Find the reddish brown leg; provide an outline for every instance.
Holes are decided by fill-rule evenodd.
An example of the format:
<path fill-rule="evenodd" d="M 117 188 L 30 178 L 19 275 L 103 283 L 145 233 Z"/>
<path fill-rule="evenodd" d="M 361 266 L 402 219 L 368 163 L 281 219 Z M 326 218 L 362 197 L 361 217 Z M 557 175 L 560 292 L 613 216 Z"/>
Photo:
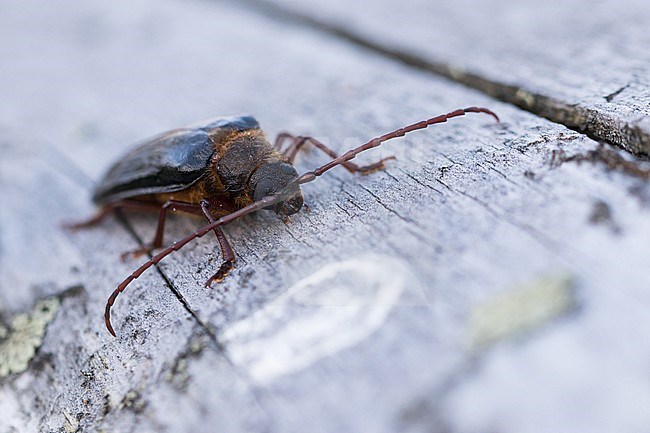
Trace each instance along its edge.
<path fill-rule="evenodd" d="M 157 229 L 154 239 L 150 245 L 123 254 L 121 258 L 134 257 L 151 252 L 151 250 L 162 247 L 164 238 L 164 228 L 168 211 L 178 211 L 192 214 L 205 216 L 210 223 L 216 221 L 214 215 L 221 217 L 230 213 L 236 210 L 232 204 L 218 198 L 204 199 L 198 205 L 185 202 L 170 200 L 159 207 L 160 210 Z M 236 256 L 225 235 L 220 227 L 217 227 L 213 230 L 217 238 L 221 251 L 223 261 L 218 271 L 206 281 L 205 286 L 208 287 L 214 282 L 220 283 L 231 271 L 236 260 Z"/>
<path fill-rule="evenodd" d="M 276 140 L 275 148 L 279 150 L 284 141 L 291 140 L 293 143 L 282 152 L 288 157 L 289 162 L 293 163 L 298 153 L 303 146 L 308 143 L 313 145 L 333 159 L 338 158 L 338 154 L 319 141 L 311 137 L 295 136 L 289 133 L 284 132 L 284 133 L 279 134 Z M 343 162 L 341 165 L 352 173 L 368 174 L 381 169 L 385 168 L 385 161 L 395 159 L 394 155 L 382 159 L 375 163 L 364 166 L 359 166 L 351 162 Z"/>
<path fill-rule="evenodd" d="M 283 132 L 277 135 L 274 145 L 274 149 L 286 154 L 286 151 L 289 149 L 282 150 L 282 145 L 283 147 L 284 142 L 289 141 L 291 142 L 290 147 L 295 141 L 295 136 L 287 132 Z"/>
<path fill-rule="evenodd" d="M 213 213 L 220 217 L 229 213 L 235 210 L 234 206 L 227 202 L 218 198 L 203 199 L 200 204 L 194 204 L 180 201 L 170 200 L 158 207 L 159 211 L 158 223 L 155 235 L 153 241 L 148 245 L 135 250 L 123 253 L 121 257 L 123 261 L 130 257 L 137 257 L 141 255 L 149 253 L 153 250 L 163 246 L 164 236 L 164 230 L 168 211 L 178 211 L 201 216 L 205 216 L 210 223 L 214 221 Z M 220 246 L 223 256 L 224 262 L 219 271 L 212 279 L 220 272 L 224 275 L 218 281 L 222 280 L 230 270 L 235 259 L 234 253 L 221 229 L 217 227 L 214 231 Z"/>
<path fill-rule="evenodd" d="M 86 220 L 74 223 L 63 223 L 62 226 L 67 229 L 72 230 L 76 230 L 90 227 L 99 223 L 116 210 L 121 209 L 126 209 L 150 211 L 157 211 L 160 207 L 160 203 L 125 199 L 127 200 L 122 200 L 106 205 L 99 210 L 96 215 L 93 216 Z"/>
<path fill-rule="evenodd" d="M 210 287 L 213 282 L 219 283 L 227 276 L 232 269 L 236 258 L 235 254 L 225 235 L 220 227 L 215 227 L 214 231 L 220 246 L 223 261 L 218 271 L 205 282 L 205 287 Z M 210 223 L 217 221 L 213 214 L 217 214 L 220 217 L 229 213 L 231 213 L 231 209 L 224 208 L 223 203 L 208 199 L 201 200 L 200 206 L 203 212 L 203 213 Z"/>
<path fill-rule="evenodd" d="M 179 211 L 197 215 L 202 215 L 201 207 L 198 205 L 180 201 L 170 200 L 161 205 L 159 204 L 155 205 L 159 211 L 158 223 L 155 235 L 153 241 L 149 244 L 133 250 L 122 253 L 121 260 L 125 261 L 130 258 L 135 258 L 148 253 L 155 249 L 163 247 L 164 229 L 166 221 L 167 211 Z"/>

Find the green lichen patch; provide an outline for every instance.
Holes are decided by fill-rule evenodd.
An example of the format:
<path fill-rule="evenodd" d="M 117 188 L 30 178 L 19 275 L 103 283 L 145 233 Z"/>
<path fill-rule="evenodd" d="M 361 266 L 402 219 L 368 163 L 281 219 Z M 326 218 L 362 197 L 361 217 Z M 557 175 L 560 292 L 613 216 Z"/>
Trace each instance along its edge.
<path fill-rule="evenodd" d="M 9 330 L 5 331 L 4 339 L 0 344 L 0 378 L 4 377 L 10 374 L 24 372 L 27 368 L 29 363 L 42 343 L 43 338 L 47 326 L 54 318 L 61 302 L 55 298 L 50 298 L 38 302 L 31 312 L 17 315 L 13 318 Z"/>
<path fill-rule="evenodd" d="M 165 377 L 167 381 L 180 391 L 185 391 L 190 380 L 190 376 L 188 370 L 188 364 L 190 359 L 199 356 L 207 344 L 207 337 L 203 334 L 197 334 L 199 335 L 194 335 L 188 344 L 186 350 L 177 357 L 174 363 L 167 372 Z"/>
<path fill-rule="evenodd" d="M 136 413 L 141 413 L 146 409 L 147 403 L 139 391 L 134 390 L 130 390 L 126 395 L 120 404 L 118 409 L 128 409 L 133 411 Z"/>
<path fill-rule="evenodd" d="M 577 305 L 572 289 L 573 284 L 571 276 L 563 274 L 544 277 L 508 291 L 475 307 L 470 315 L 469 334 L 470 345 L 472 349 L 480 349 L 506 339 L 512 338 L 533 330 L 556 318 L 568 313 Z"/>

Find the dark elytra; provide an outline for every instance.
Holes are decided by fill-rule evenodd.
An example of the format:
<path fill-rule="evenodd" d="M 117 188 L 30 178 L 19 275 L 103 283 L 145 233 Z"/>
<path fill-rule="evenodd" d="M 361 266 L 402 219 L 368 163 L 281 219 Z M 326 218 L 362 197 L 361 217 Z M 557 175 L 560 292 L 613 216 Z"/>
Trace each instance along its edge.
<path fill-rule="evenodd" d="M 259 130 L 259 124 L 251 115 L 217 119 L 201 127 L 190 127 L 173 130 L 157 136 L 138 145 L 116 162 L 97 186 L 92 200 L 100 206 L 122 199 L 137 197 L 148 194 L 175 192 L 189 188 L 200 179 L 215 151 L 215 144 L 229 133 L 253 130 Z M 241 153 L 245 150 L 234 149 L 237 155 L 228 155 L 220 160 L 226 171 L 239 160 L 243 160 Z M 231 183 L 236 183 L 239 179 L 231 179 Z"/>
<path fill-rule="evenodd" d="M 138 145 L 114 164 L 96 188 L 93 199 L 101 208 L 97 215 L 84 222 L 66 225 L 73 229 L 94 225 L 116 209 L 154 210 L 160 213 L 155 238 L 150 245 L 124 255 L 137 256 L 162 246 L 166 211 L 178 211 L 203 216 L 208 220 L 208 224 L 154 255 L 118 285 L 107 301 L 105 312 L 105 322 L 110 334 L 116 335 L 110 321 L 111 308 L 120 293 L 146 270 L 193 240 L 213 231 L 217 237 L 222 253 L 223 263 L 217 272 L 206 282 L 207 286 L 226 277 L 236 259 L 234 252 L 221 229 L 223 225 L 257 210 L 269 208 L 285 218 L 303 207 L 301 185 L 312 181 L 334 167 L 341 165 L 351 172 L 369 173 L 384 167 L 385 158 L 376 163 L 360 167 L 350 161 L 360 153 L 378 146 L 384 142 L 467 113 L 487 113 L 499 121 L 498 115 L 483 107 L 468 107 L 430 118 L 384 134 L 339 156 L 322 143 L 312 138 L 283 133 L 279 134 L 273 147 L 265 138 L 256 120 L 248 115 L 215 119 L 202 125 L 196 125 L 167 132 Z M 299 176 L 292 164 L 300 149 L 310 143 L 333 159 L 323 166 Z"/>

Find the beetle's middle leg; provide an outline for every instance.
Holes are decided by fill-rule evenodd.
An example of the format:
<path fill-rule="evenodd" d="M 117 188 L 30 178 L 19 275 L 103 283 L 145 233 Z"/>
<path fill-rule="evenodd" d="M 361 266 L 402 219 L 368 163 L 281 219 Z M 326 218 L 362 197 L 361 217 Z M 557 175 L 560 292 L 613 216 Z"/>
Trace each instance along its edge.
<path fill-rule="evenodd" d="M 133 251 L 127 252 L 122 255 L 123 260 L 129 257 L 136 257 L 150 252 L 163 246 L 165 225 L 168 211 L 178 212 L 183 212 L 199 216 L 205 216 L 210 221 L 206 214 L 202 204 L 197 204 L 175 200 L 168 200 L 161 205 L 156 206 L 159 212 L 158 222 L 153 241 L 148 245 Z M 213 212 L 220 213 L 220 217 L 235 210 L 232 206 L 224 208 L 221 203 L 214 199 L 208 203 L 218 203 L 212 204 Z M 218 238 L 220 235 L 215 232 Z"/>
<path fill-rule="evenodd" d="M 313 145 L 333 159 L 336 159 L 339 155 L 324 144 L 312 137 L 296 136 L 286 132 L 278 134 L 274 147 L 278 150 L 280 150 L 285 141 L 289 140 L 293 142 L 282 152 L 288 158 L 290 163 L 293 163 L 298 153 L 303 146 L 308 143 Z M 381 169 L 385 168 L 385 161 L 396 158 L 393 156 L 389 156 L 375 163 L 364 166 L 360 166 L 351 162 L 343 162 L 341 165 L 352 173 L 368 174 Z"/>
<path fill-rule="evenodd" d="M 201 207 L 199 205 L 175 200 L 169 200 L 161 205 L 158 205 L 159 214 L 157 226 L 153 241 L 149 244 L 131 251 L 124 252 L 121 256 L 122 261 L 125 261 L 129 258 L 135 258 L 148 253 L 155 249 L 163 247 L 164 230 L 168 211 L 179 211 L 197 215 L 202 215 Z"/>

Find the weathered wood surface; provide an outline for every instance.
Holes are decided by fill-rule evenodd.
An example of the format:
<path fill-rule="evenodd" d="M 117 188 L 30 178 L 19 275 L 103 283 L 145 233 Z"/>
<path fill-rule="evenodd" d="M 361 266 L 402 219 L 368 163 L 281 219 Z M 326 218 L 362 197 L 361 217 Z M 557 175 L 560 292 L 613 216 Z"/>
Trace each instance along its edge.
<path fill-rule="evenodd" d="M 410 64 L 466 84 L 552 120 L 638 153 L 650 154 L 650 33 L 650 3 L 644 0 L 607 0 L 595 2 L 588 0 L 565 2 L 508 1 L 494 0 L 429 1 L 411 0 L 397 2 L 386 0 L 355 2 L 340 0 L 317 2 L 306 0 L 247 0 L 252 4 L 265 6 L 277 16 L 299 21 L 373 49 Z"/>
<path fill-rule="evenodd" d="M 646 268 L 650 234 L 648 164 L 604 147 L 580 134 L 460 86 L 357 49 L 347 42 L 217 2 L 5 2 L 0 13 L 0 57 L 13 60 L 0 67 L 1 184 L 5 205 L 0 218 L 0 431 L 323 431 L 459 431 L 646 431 L 650 421 L 650 387 L 647 383 L 650 283 Z M 223 284 L 208 290 L 202 284 L 220 262 L 214 240 L 206 237 L 173 255 L 132 284 L 113 310 L 118 339 L 105 332 L 101 316 L 107 294 L 140 262 L 120 263 L 118 254 L 153 234 L 153 217 L 128 215 L 123 223 L 113 217 L 95 229 L 72 234 L 60 230 L 58 222 L 92 213 L 89 197 L 93 182 L 131 143 L 164 130 L 215 115 L 248 112 L 256 115 L 270 136 L 284 129 L 319 137 L 341 150 L 407 122 L 465 105 L 488 105 L 502 115 L 501 125 L 484 116 L 468 116 L 399 141 L 364 157 L 365 161 L 396 154 L 386 171 L 363 177 L 336 170 L 304 189 L 312 212 L 295 215 L 287 226 L 271 214 L 261 214 L 230 225 L 226 231 L 238 253 L 237 268 Z M 192 231 L 199 222 L 176 218 L 166 233 L 169 241 Z M 326 160 L 321 154 L 307 152 L 297 164 L 302 171 Z"/>

